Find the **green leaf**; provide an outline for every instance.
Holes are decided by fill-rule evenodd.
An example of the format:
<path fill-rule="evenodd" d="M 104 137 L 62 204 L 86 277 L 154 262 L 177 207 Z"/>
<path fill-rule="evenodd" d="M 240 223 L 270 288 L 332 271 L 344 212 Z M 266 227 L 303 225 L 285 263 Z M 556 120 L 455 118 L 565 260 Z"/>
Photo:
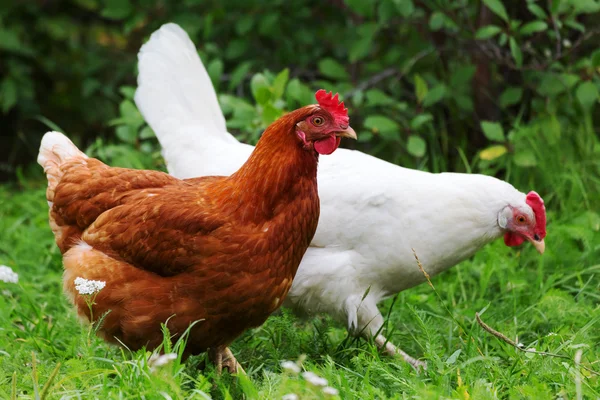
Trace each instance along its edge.
<path fill-rule="evenodd" d="M 219 59 L 215 59 L 207 65 L 207 72 L 210 78 L 215 89 L 218 89 L 221 81 L 221 77 L 223 74 L 224 66 L 223 62 Z"/>
<path fill-rule="evenodd" d="M 387 0 L 385 1 L 381 1 L 379 5 L 377 10 L 377 14 L 379 19 L 379 23 L 383 25 L 385 24 L 392 18 L 397 14 L 395 6 L 392 1 Z"/>
<path fill-rule="evenodd" d="M 580 81 L 580 77 L 574 74 L 543 73 L 541 81 L 537 87 L 537 91 L 544 96 L 555 96 L 562 93 L 571 88 Z"/>
<path fill-rule="evenodd" d="M 487 148 L 483 150 L 479 153 L 479 155 L 482 160 L 489 161 L 493 160 L 500 157 L 506 153 L 507 151 L 506 147 L 503 145 L 495 145 Z"/>
<path fill-rule="evenodd" d="M 145 122 L 143 118 L 134 103 L 130 100 L 123 100 L 119 105 L 121 123 L 134 127 L 136 131 Z"/>
<path fill-rule="evenodd" d="M 505 139 L 504 132 L 502 127 L 499 123 L 495 122 L 487 121 L 481 121 L 481 127 L 485 136 L 490 140 L 494 141 L 503 142 Z"/>
<path fill-rule="evenodd" d="M 120 20 L 125 18 L 130 15 L 133 10 L 130 0 L 105 0 L 105 5 L 101 13 L 103 17 L 114 20 Z"/>
<path fill-rule="evenodd" d="M 519 87 L 507 87 L 501 95 L 499 99 L 500 104 L 502 108 L 518 103 L 521 99 L 523 93 L 523 89 Z"/>
<path fill-rule="evenodd" d="M 423 106 L 428 107 L 440 101 L 445 97 L 446 93 L 446 86 L 443 84 L 439 84 L 428 91 L 423 100 Z"/>
<path fill-rule="evenodd" d="M 237 34 L 239 35 L 243 35 L 249 32 L 252 28 L 254 24 L 255 19 L 253 15 L 241 15 L 240 17 L 235 24 L 235 29 Z"/>
<path fill-rule="evenodd" d="M 349 76 L 344 67 L 340 63 L 335 60 L 331 58 L 326 58 L 318 61 L 318 68 L 321 73 L 325 76 L 329 78 L 337 79 L 342 80 L 348 80 Z"/>
<path fill-rule="evenodd" d="M 565 25 L 571 28 L 579 31 L 583 33 L 587 30 L 586 29 L 585 25 L 582 24 L 573 19 L 570 19 L 570 20 L 563 21 Z"/>
<path fill-rule="evenodd" d="M 348 7 L 351 10 L 355 13 L 365 17 L 371 17 L 373 14 L 375 1 L 371 0 L 344 0 L 344 2 Z"/>
<path fill-rule="evenodd" d="M 591 58 L 590 56 L 591 63 L 594 68 L 596 68 L 600 67 L 600 49 L 592 53 Z"/>
<path fill-rule="evenodd" d="M 136 88 L 132 86 L 128 86 L 124 85 L 119 88 L 119 91 L 126 99 L 133 100 L 133 99 L 135 95 Z"/>
<path fill-rule="evenodd" d="M 410 17 L 413 13 L 415 10 L 415 8 L 413 0 L 393 0 L 396 5 L 398 12 L 405 18 Z"/>
<path fill-rule="evenodd" d="M 446 364 L 449 365 L 455 364 L 458 359 L 458 358 L 460 355 L 462 350 L 461 349 L 457 349 L 452 355 L 450 355 L 446 361 Z"/>
<path fill-rule="evenodd" d="M 262 73 L 258 73 L 253 76 L 250 83 L 251 90 L 254 98 L 258 104 L 264 105 L 270 100 L 271 96 L 270 86 L 268 81 Z"/>
<path fill-rule="evenodd" d="M 455 100 L 457 105 L 463 110 L 468 112 L 472 112 L 474 110 L 474 106 L 472 98 L 469 96 L 461 94 L 454 96 L 454 100 Z"/>
<path fill-rule="evenodd" d="M 492 25 L 488 25 L 478 29 L 475 36 L 476 39 L 483 40 L 488 39 L 496 35 L 501 32 L 502 29 L 500 27 Z"/>
<path fill-rule="evenodd" d="M 410 154 L 416 157 L 423 157 L 426 152 L 426 144 L 425 140 L 420 137 L 416 135 L 412 135 L 408 137 L 407 145 L 407 149 Z"/>
<path fill-rule="evenodd" d="M 438 11 L 436 11 L 431 14 L 431 16 L 429 20 L 429 26 L 432 31 L 437 31 L 441 30 L 444 26 L 445 21 L 445 17 L 443 13 Z"/>
<path fill-rule="evenodd" d="M 285 87 L 289 79 L 289 69 L 286 68 L 279 73 L 275 78 L 272 85 L 273 89 L 273 99 L 278 100 L 284 95 Z"/>
<path fill-rule="evenodd" d="M 503 4 L 500 0 L 483 0 L 483 2 L 493 13 L 497 15 L 505 21 L 508 22 L 509 18 L 505 8 Z"/>
<path fill-rule="evenodd" d="M 509 40 L 509 42 L 511 53 L 515 61 L 517 67 L 521 68 L 523 59 L 522 58 L 522 53 L 520 48 L 515 39 L 511 37 Z"/>
<path fill-rule="evenodd" d="M 139 138 L 142 139 L 147 139 L 155 137 L 155 133 L 153 131 L 149 126 L 145 126 L 140 132 L 139 134 Z"/>
<path fill-rule="evenodd" d="M 457 89 L 471 84 L 471 81 L 474 75 L 476 68 L 474 65 L 469 64 L 463 65 L 458 67 L 452 71 L 450 78 L 450 85 L 453 89 Z"/>
<path fill-rule="evenodd" d="M 301 105 L 306 105 L 314 102 L 314 94 L 312 90 L 306 85 L 302 83 L 296 77 L 288 82 L 287 89 L 288 103 L 292 99 Z"/>
<path fill-rule="evenodd" d="M 523 35 L 530 35 L 534 33 L 539 32 L 545 31 L 548 27 L 547 23 L 543 21 L 533 21 L 528 23 L 524 25 L 520 28 L 520 33 Z"/>
<path fill-rule="evenodd" d="M 261 115 L 264 126 L 268 126 L 276 120 L 282 115 L 283 111 L 274 107 L 274 106 L 270 104 L 266 104 L 263 108 L 262 110 L 262 114 Z"/>
<path fill-rule="evenodd" d="M 2 109 L 2 113 L 7 113 L 17 102 L 17 95 L 18 91 L 17 84 L 14 80 L 10 78 L 5 78 L 0 87 L 0 102 Z"/>
<path fill-rule="evenodd" d="M 229 91 L 235 88 L 242 82 L 249 72 L 252 66 L 252 62 L 249 61 L 241 63 L 238 67 L 237 66 L 231 74 L 229 85 Z"/>
<path fill-rule="evenodd" d="M 234 59 L 239 58 L 244 55 L 250 44 L 250 41 L 239 39 L 234 39 L 228 42 L 227 48 L 225 52 L 225 57 L 228 59 Z"/>
<path fill-rule="evenodd" d="M 374 133 L 386 133 L 394 132 L 394 133 L 399 131 L 399 125 L 393 120 L 385 116 L 381 115 L 374 115 L 367 117 L 364 123 L 365 128 L 370 129 Z"/>
<path fill-rule="evenodd" d="M 360 143 L 367 143 L 371 141 L 373 137 L 373 135 L 371 131 L 369 131 L 363 130 L 358 133 L 358 137 L 357 141 Z"/>
<path fill-rule="evenodd" d="M 128 125 L 121 125 L 116 128 L 115 132 L 117 137 L 123 142 L 132 144 L 136 142 L 137 136 L 137 130 L 132 127 Z"/>
<path fill-rule="evenodd" d="M 426 82 L 419 74 L 415 74 L 414 78 L 415 84 L 415 94 L 417 98 L 418 103 L 421 103 L 424 98 L 427 94 L 428 90 L 428 87 Z"/>
<path fill-rule="evenodd" d="M 599 96 L 599 92 L 597 86 L 591 81 L 586 81 L 581 83 L 578 87 L 576 91 L 576 96 L 578 100 L 584 109 L 591 109 L 595 105 L 598 100 Z"/>
<path fill-rule="evenodd" d="M 385 106 L 390 105 L 396 102 L 396 100 L 392 98 L 387 95 L 382 91 L 378 89 L 371 89 L 366 92 L 367 106 Z"/>
<path fill-rule="evenodd" d="M 527 7 L 531 13 L 535 15 L 538 19 L 544 20 L 548 18 L 547 14 L 546 13 L 540 6 L 535 3 L 532 2 L 528 2 Z"/>
<path fill-rule="evenodd" d="M 422 126 L 427 123 L 433 120 L 433 118 L 431 114 L 427 113 L 423 113 L 423 114 L 418 115 L 412 119 L 410 123 L 410 127 L 415 130 L 417 130 Z"/>
<path fill-rule="evenodd" d="M 359 38 L 358 40 L 353 41 L 349 51 L 349 58 L 350 62 L 355 62 L 360 60 L 369 54 L 373 47 L 373 41 L 379 27 L 376 23 L 368 23 L 360 26 L 357 31 Z"/>
<path fill-rule="evenodd" d="M 519 151 L 514 154 L 513 159 L 514 163 L 519 166 L 524 167 L 533 167 L 537 165 L 537 161 L 535 156 L 533 152 L 529 150 L 522 150 L 524 151 Z"/>

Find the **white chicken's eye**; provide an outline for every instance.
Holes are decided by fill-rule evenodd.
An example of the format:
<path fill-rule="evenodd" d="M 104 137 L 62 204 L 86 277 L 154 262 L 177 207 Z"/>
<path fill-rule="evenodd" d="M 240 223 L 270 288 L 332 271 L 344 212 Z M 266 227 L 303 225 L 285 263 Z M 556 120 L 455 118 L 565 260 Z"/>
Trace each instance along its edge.
<path fill-rule="evenodd" d="M 521 215 L 517 217 L 517 222 L 521 224 L 524 224 L 526 222 L 526 218 L 523 216 Z"/>
<path fill-rule="evenodd" d="M 316 126 L 320 126 L 324 124 L 324 119 L 321 117 L 315 117 L 314 119 L 313 117 L 312 123 Z"/>

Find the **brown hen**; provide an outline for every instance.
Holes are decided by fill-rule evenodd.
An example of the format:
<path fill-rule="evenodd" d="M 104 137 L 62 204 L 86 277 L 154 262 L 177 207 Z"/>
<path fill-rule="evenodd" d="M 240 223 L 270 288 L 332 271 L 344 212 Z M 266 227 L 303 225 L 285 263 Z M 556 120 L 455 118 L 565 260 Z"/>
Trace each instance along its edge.
<path fill-rule="evenodd" d="M 154 349 L 162 343 L 161 323 L 165 323 L 176 339 L 194 322 L 199 321 L 192 327 L 185 351 L 188 356 L 211 349 L 209 354 L 219 370 L 222 365 L 237 371 L 237 363 L 227 346 L 247 328 L 259 326 L 284 301 L 302 257 L 315 233 L 319 214 L 319 204 L 316 179 L 318 154 L 330 154 L 338 147 L 341 137 L 357 137 L 348 124 L 347 110 L 330 94 L 320 91 L 316 95 L 320 104 L 307 106 L 285 115 L 267 128 L 247 162 L 231 177 L 210 177 L 182 180 L 161 172 L 110 167 L 78 150 L 68 138 L 58 132 L 49 132 L 43 138 L 38 159 L 48 177 L 47 199 L 50 207 L 50 224 L 64 259 L 64 289 L 75 305 L 79 314 L 90 321 L 91 315 L 84 297 L 77 292 L 73 281 L 78 277 L 106 282 L 106 286 L 96 295 L 92 315 L 96 318 L 107 313 L 99 332 L 106 341 L 123 344 L 132 350 L 143 348 Z"/>

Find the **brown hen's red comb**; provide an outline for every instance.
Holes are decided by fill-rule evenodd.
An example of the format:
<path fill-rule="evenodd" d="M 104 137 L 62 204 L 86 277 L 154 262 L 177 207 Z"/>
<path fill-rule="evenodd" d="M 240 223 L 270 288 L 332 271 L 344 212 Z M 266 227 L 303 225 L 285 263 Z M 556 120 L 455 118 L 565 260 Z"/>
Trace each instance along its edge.
<path fill-rule="evenodd" d="M 526 202 L 532 209 L 535 215 L 536 225 L 534 233 L 538 234 L 541 239 L 545 238 L 546 234 L 546 212 L 543 199 L 534 191 L 530 191 L 526 197 Z"/>
<path fill-rule="evenodd" d="M 328 93 L 325 89 L 320 89 L 315 93 L 315 97 L 321 108 L 329 112 L 333 117 L 336 123 L 342 126 L 347 127 L 349 121 L 348 112 L 347 108 L 344 107 L 344 103 L 339 101 L 339 95 L 336 93 L 334 97 L 332 92 Z"/>

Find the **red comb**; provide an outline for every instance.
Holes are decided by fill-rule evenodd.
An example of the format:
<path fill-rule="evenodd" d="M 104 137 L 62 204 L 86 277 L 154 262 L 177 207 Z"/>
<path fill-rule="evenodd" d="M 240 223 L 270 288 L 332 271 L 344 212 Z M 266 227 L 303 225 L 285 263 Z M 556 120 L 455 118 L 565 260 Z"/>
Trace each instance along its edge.
<path fill-rule="evenodd" d="M 344 107 L 344 103 L 339 101 L 339 95 L 336 93 L 334 97 L 332 92 L 328 93 L 325 89 L 320 89 L 315 93 L 315 97 L 321 108 L 329 112 L 333 117 L 336 123 L 345 127 L 349 124 L 348 110 Z"/>
<path fill-rule="evenodd" d="M 534 213 L 536 221 L 536 226 L 534 231 L 541 239 L 545 238 L 546 234 L 546 212 L 543 199 L 534 191 L 530 191 L 526 197 L 526 202 L 532 209 Z"/>

